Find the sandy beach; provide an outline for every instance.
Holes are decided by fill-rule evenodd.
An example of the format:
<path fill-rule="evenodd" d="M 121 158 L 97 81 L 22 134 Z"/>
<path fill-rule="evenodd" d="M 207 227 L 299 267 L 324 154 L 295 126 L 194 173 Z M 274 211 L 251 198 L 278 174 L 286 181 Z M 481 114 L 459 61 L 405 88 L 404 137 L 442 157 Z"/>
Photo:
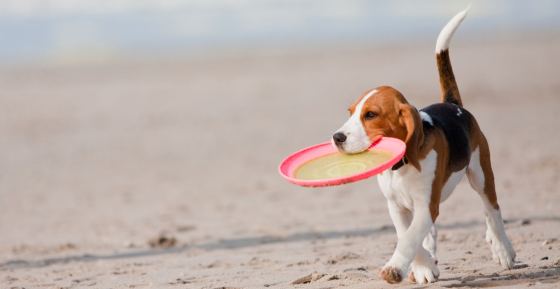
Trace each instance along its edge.
<path fill-rule="evenodd" d="M 375 178 L 343 186 L 315 189 L 297 187 L 280 178 L 276 168 L 281 159 L 297 149 L 327 140 L 347 117 L 346 109 L 364 90 L 384 84 L 395 86 L 418 108 L 438 101 L 439 95 L 432 38 L 421 42 L 376 46 L 371 44 L 217 52 L 181 58 L 135 59 L 95 63 L 3 66 L 0 70 L 0 147 L 3 153 L 0 163 L 0 288 L 422 288 L 426 287 L 407 283 L 388 285 L 378 277 L 378 271 L 390 256 L 396 243 L 396 235 Z M 494 262 L 484 238 L 485 228 L 482 203 L 464 179 L 440 209 L 438 251 L 441 276 L 430 288 L 558 288 L 560 284 L 560 148 L 559 120 L 560 98 L 559 60 L 560 42 L 558 35 L 533 36 L 526 38 L 506 37 L 473 41 L 458 38 L 450 52 L 465 106 L 477 118 L 490 143 L 498 196 L 508 233 L 518 256 L 514 270 L 505 270 Z"/>

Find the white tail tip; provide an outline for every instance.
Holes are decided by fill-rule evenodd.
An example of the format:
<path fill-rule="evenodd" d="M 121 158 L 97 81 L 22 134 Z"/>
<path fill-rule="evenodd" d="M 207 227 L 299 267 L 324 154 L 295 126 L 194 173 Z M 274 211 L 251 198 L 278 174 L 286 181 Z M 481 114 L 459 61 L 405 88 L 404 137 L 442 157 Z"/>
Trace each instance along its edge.
<path fill-rule="evenodd" d="M 449 44 L 452 37 L 454 33 L 458 27 L 462 22 L 466 16 L 471 6 L 470 4 L 466 9 L 460 12 L 453 17 L 446 25 L 441 31 L 437 39 L 435 52 L 437 54 L 449 48 Z"/>

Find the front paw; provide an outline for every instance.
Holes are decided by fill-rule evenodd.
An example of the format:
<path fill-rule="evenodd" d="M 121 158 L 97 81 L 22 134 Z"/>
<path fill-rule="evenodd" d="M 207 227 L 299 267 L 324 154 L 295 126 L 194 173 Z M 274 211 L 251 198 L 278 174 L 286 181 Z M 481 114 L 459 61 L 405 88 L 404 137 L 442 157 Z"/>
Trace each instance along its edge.
<path fill-rule="evenodd" d="M 423 284 L 430 283 L 437 281 L 440 273 L 434 261 L 430 259 L 424 262 L 420 262 L 416 260 L 411 264 L 411 271 L 408 276 L 409 280 L 413 283 Z"/>
<path fill-rule="evenodd" d="M 379 274 L 382 279 L 391 284 L 399 283 L 403 280 L 402 279 L 403 274 L 401 270 L 396 267 L 386 265 L 380 272 Z"/>

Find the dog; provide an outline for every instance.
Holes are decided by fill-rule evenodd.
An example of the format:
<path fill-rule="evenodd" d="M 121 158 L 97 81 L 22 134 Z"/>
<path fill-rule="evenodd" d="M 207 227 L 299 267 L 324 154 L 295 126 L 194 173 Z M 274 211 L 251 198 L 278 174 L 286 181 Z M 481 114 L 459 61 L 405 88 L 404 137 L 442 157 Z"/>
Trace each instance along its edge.
<path fill-rule="evenodd" d="M 349 109 L 350 117 L 334 134 L 331 140 L 340 152 L 352 154 L 364 151 L 383 136 L 401 139 L 407 144 L 404 158 L 391 168 L 378 175 L 378 183 L 387 201 L 389 213 L 396 230 L 398 241 L 393 255 L 380 271 L 380 277 L 389 283 L 399 283 L 407 273 L 411 282 L 421 284 L 435 282 L 439 276 L 436 255 L 437 230 L 434 224 L 439 213 L 439 205 L 448 198 L 461 179 L 466 175 L 472 188 L 479 194 L 484 205 L 487 225 L 486 240 L 490 245 L 494 259 L 509 270 L 514 266 L 515 253 L 505 231 L 497 199 L 488 143 L 473 115 L 463 106 L 449 57 L 449 42 L 468 12 L 468 8 L 453 17 L 440 32 L 436 44 L 436 58 L 439 76 L 442 101 L 419 110 L 410 104 L 398 90 L 388 86 L 382 86 L 365 92 Z"/>

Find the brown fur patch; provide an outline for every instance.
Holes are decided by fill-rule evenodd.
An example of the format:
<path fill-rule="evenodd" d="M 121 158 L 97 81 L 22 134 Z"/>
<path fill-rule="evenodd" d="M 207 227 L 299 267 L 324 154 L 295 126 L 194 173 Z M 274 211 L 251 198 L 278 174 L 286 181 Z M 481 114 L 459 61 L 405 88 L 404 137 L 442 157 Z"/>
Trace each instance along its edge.
<path fill-rule="evenodd" d="M 424 142 L 424 135 L 422 127 L 422 122 L 420 116 L 418 112 L 415 108 L 408 104 L 402 104 L 400 110 L 400 121 L 404 126 L 406 130 L 406 136 L 405 140 L 406 146 L 406 156 L 410 164 L 414 166 L 417 170 L 421 171 L 420 162 L 419 164 L 420 157 L 419 153 Z"/>
<path fill-rule="evenodd" d="M 454 75 L 449 55 L 449 50 L 444 50 L 437 54 L 436 53 L 436 58 L 439 75 L 440 82 L 441 96 L 441 101 L 446 102 L 453 103 L 462 106 L 462 102 L 456 81 Z"/>
<path fill-rule="evenodd" d="M 449 153 L 447 141 L 445 137 L 443 132 L 439 130 L 435 130 L 431 135 L 434 140 L 434 145 L 431 147 L 437 152 L 437 158 L 434 179 L 432 184 L 432 188 L 430 200 L 430 211 L 433 223 L 439 215 L 439 207 L 441 200 L 441 194 L 443 187 L 451 174 L 451 170 L 448 170 Z"/>
<path fill-rule="evenodd" d="M 491 163 L 491 159 L 489 145 L 486 138 L 483 133 L 480 129 L 478 123 L 473 118 L 471 125 L 473 128 L 471 131 L 471 151 L 473 151 L 477 148 L 479 148 L 480 156 L 480 163 L 484 176 L 484 186 L 483 190 L 486 197 L 494 209 L 499 209 L 499 205 L 497 201 L 497 197 L 495 187 L 495 182 L 492 168 Z"/>
<path fill-rule="evenodd" d="M 382 279 L 391 284 L 401 283 L 402 279 L 402 272 L 398 269 L 394 267 L 386 267 L 381 270 L 379 274 Z"/>
<path fill-rule="evenodd" d="M 374 140 L 382 136 L 392 137 L 400 139 L 407 144 L 406 156 L 409 162 L 419 170 L 421 169 L 419 162 L 420 157 L 418 151 L 423 142 L 422 125 L 421 119 L 417 110 L 409 104 L 401 93 L 392 87 L 384 86 L 376 88 L 376 93 L 369 98 L 364 104 L 360 113 L 360 119 L 367 134 L 370 139 Z M 349 109 L 351 114 L 355 113 L 356 105 L 372 90 L 367 90 Z M 365 119 L 365 114 L 370 111 L 374 113 L 378 116 L 371 119 Z"/>

